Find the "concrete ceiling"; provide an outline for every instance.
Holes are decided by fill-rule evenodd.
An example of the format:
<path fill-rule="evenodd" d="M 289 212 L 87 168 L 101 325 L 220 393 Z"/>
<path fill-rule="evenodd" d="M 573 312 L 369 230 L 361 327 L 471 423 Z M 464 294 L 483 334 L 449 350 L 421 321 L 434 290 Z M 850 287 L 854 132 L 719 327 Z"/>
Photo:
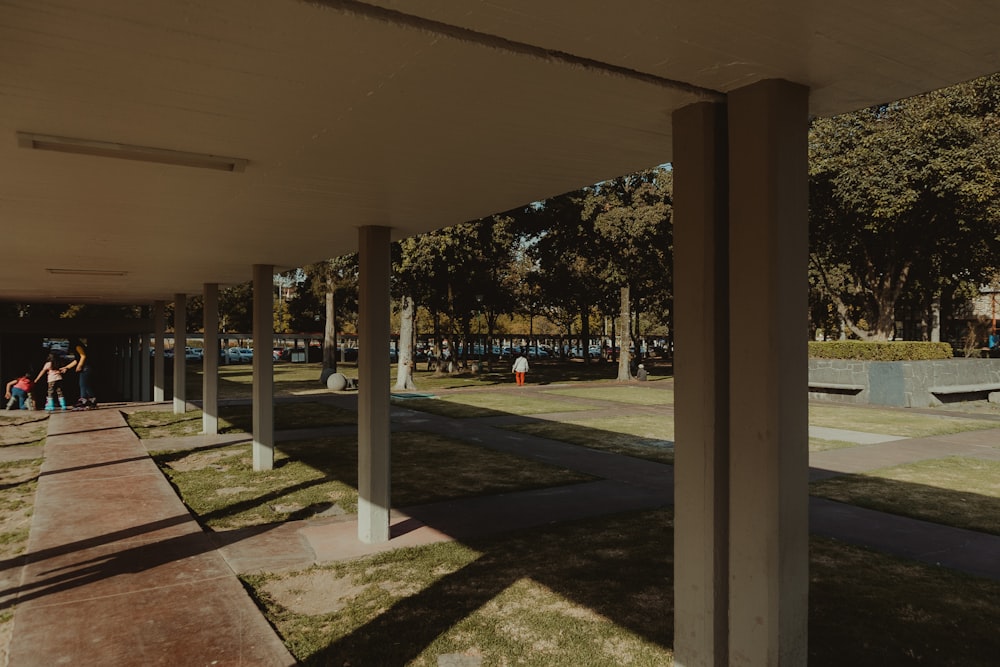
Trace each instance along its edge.
<path fill-rule="evenodd" d="M 228 284 L 249 280 L 253 263 L 293 267 L 356 250 L 359 225 L 387 225 L 398 238 L 468 220 L 671 160 L 670 114 L 674 109 L 768 78 L 784 78 L 811 86 L 811 113 L 827 115 L 887 101 L 1000 70 L 1000 4 L 977 0 L 896 2 L 792 0 L 609 3 L 590 0 L 410 0 L 301 2 L 294 0 L 0 0 L 0 300 L 137 303 L 200 291 L 205 282 Z M 21 148 L 17 132 L 233 157 L 249 161 L 241 173 Z"/>

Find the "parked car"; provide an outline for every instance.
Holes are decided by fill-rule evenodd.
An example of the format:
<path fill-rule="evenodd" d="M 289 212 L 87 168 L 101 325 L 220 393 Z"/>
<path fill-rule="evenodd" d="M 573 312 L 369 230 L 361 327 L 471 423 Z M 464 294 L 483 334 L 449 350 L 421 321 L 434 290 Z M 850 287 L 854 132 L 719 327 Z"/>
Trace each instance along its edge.
<path fill-rule="evenodd" d="M 199 348 L 185 347 L 185 359 L 189 361 L 202 361 L 204 352 L 203 348 Z"/>
<path fill-rule="evenodd" d="M 229 363 L 252 363 L 253 359 L 253 349 L 232 347 L 226 351 L 226 358 Z"/>

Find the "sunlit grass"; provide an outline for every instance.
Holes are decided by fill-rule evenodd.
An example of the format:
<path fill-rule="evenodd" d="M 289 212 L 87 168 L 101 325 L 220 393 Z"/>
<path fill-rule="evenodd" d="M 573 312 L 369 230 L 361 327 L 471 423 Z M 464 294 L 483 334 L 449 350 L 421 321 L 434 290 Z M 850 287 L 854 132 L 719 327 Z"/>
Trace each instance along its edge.
<path fill-rule="evenodd" d="M 911 438 L 950 434 L 966 431 L 991 429 L 1000 427 L 1000 422 L 921 414 L 903 410 L 852 407 L 840 405 L 820 405 L 813 403 L 809 407 L 809 421 L 811 425 L 901 436 Z"/>
<path fill-rule="evenodd" d="M 508 415 L 524 415 L 588 410 L 588 406 L 573 402 L 548 398 L 532 393 L 519 394 L 515 392 L 488 392 L 484 391 L 445 395 L 432 399 L 419 398 L 393 401 L 399 406 L 453 418 L 477 418 Z"/>
<path fill-rule="evenodd" d="M 838 477 L 814 483 L 811 487 L 812 494 L 881 511 L 974 530 L 1000 535 L 1000 461 L 961 457 L 946 457 Z"/>
<path fill-rule="evenodd" d="M 341 436 L 280 443 L 276 450 L 273 471 L 253 472 L 250 443 L 212 449 L 154 453 L 154 458 L 180 493 L 181 498 L 206 526 L 216 529 L 232 528 L 305 518 L 329 512 L 354 514 L 357 510 L 357 436 Z M 428 432 L 402 432 L 392 434 L 392 506 L 401 507 L 455 498 L 555 486 L 589 480 L 593 477 L 471 445 Z"/>

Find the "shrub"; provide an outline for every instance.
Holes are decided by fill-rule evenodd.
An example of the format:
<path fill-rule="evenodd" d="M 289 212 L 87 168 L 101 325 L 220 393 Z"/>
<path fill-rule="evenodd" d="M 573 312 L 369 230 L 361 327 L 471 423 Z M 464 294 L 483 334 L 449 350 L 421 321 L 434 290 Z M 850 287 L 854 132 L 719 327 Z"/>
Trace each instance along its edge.
<path fill-rule="evenodd" d="M 893 342 L 849 341 L 809 341 L 809 357 L 814 358 L 842 359 L 876 361 L 902 361 L 948 359 L 953 357 L 953 352 L 950 344 L 942 342 L 897 341 Z"/>

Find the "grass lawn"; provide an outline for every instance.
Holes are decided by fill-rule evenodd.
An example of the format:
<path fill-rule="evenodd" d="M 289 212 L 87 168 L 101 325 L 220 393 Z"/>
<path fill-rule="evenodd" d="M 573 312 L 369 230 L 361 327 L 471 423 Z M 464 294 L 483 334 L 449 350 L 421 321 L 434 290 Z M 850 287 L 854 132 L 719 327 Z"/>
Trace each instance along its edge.
<path fill-rule="evenodd" d="M 507 429 L 600 450 L 665 463 L 674 463 L 674 424 L 673 415 L 665 413 L 655 415 L 643 414 L 575 420 L 543 421 L 503 426 Z"/>
<path fill-rule="evenodd" d="M 277 445 L 274 470 L 254 473 L 250 443 L 211 449 L 154 453 L 154 458 L 203 525 L 216 529 L 226 529 L 333 514 L 357 513 L 357 439 L 355 435 L 288 442 Z M 591 476 L 488 450 L 428 432 L 402 432 L 392 434 L 392 507 L 403 507 L 449 499 L 563 485 L 591 480 Z"/>
<path fill-rule="evenodd" d="M 435 666 L 442 655 L 459 654 L 482 659 L 483 665 L 672 665 L 673 617 L 671 512 L 667 510 L 627 514 L 560 525 L 466 544 L 448 543 L 391 552 L 355 561 L 314 567 L 300 572 L 243 577 L 295 656 L 306 665 L 382 664 Z M 810 540 L 809 666 L 813 667 L 908 665 L 993 666 L 1000 648 L 995 622 L 1000 615 L 1000 582 L 965 576 L 823 539 Z"/>
<path fill-rule="evenodd" d="M 845 441 L 831 440 L 809 437 L 809 452 L 817 452 L 835 449 L 849 448 L 858 446 L 859 443 L 849 442 Z"/>
<path fill-rule="evenodd" d="M 857 407 L 837 405 L 819 405 L 812 403 L 809 407 L 809 421 L 810 425 L 892 435 L 913 438 L 956 433 L 966 431 L 991 429 L 1000 427 L 1000 423 L 993 421 L 921 414 L 902 410 Z"/>
<path fill-rule="evenodd" d="M 466 393 L 447 395 L 432 399 L 392 399 L 398 406 L 453 418 L 477 418 L 510 415 L 524 415 L 587 410 L 589 406 L 571 402 L 542 397 L 535 393 L 519 394 L 512 392 L 470 392 Z"/>
<path fill-rule="evenodd" d="M 0 447 L 18 445 L 39 445 L 43 443 L 46 433 L 48 416 L 45 412 L 11 411 L 0 411 Z"/>
<path fill-rule="evenodd" d="M 957 527 L 1000 535 L 1000 461 L 960 457 L 946 457 L 834 478 L 811 484 L 811 494 L 869 508 Z"/>
<path fill-rule="evenodd" d="M 602 401 L 611 401 L 643 406 L 668 405 L 673 405 L 674 399 L 674 393 L 672 389 L 661 389 L 651 387 L 646 383 L 633 385 L 603 385 L 599 387 L 578 387 L 556 388 L 547 391 L 544 393 Z"/>
<path fill-rule="evenodd" d="M 279 403 L 274 405 L 274 429 L 279 430 L 347 425 L 356 424 L 357 418 L 355 412 L 327 404 L 315 402 L 302 403 Z M 192 410 L 179 415 L 166 411 L 141 411 L 125 415 L 127 423 L 142 440 L 165 437 L 182 437 L 200 434 L 202 427 L 203 412 L 199 410 Z M 243 433 L 252 431 L 252 409 L 250 405 L 219 407 L 219 433 Z"/>

